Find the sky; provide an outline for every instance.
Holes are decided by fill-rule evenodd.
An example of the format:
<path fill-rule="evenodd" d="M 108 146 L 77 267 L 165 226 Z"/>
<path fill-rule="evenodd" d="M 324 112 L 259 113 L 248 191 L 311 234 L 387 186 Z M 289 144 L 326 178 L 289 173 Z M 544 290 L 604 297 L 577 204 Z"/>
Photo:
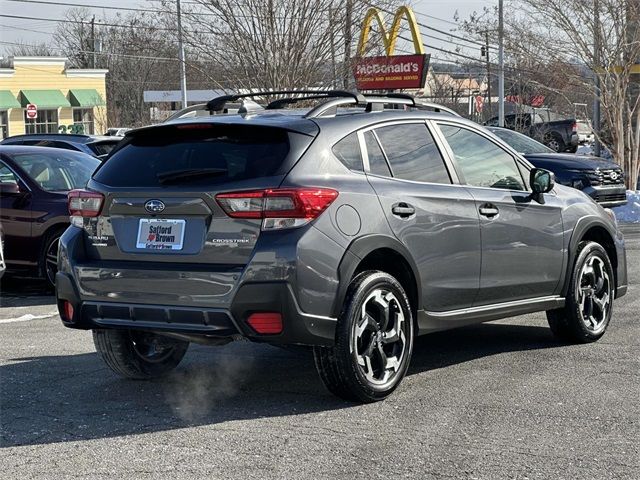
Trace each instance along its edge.
<path fill-rule="evenodd" d="M 414 9 L 419 22 L 443 30 L 448 31 L 455 27 L 451 23 L 457 11 L 462 18 L 468 17 L 474 10 L 481 11 L 484 6 L 490 7 L 497 4 L 497 0 L 413 0 Z M 47 42 L 51 39 L 52 33 L 56 27 L 56 23 L 45 21 L 29 20 L 0 17 L 0 42 L 14 42 L 34 43 Z M 30 4 L 24 1 L 0 0 L 0 15 L 16 15 L 46 18 L 62 18 L 67 7 L 54 5 Z M 127 7 L 142 7 L 147 3 L 143 0 L 56 0 L 62 3 L 75 3 L 97 5 L 93 10 L 99 19 L 104 14 L 110 15 L 116 11 L 100 9 L 100 5 Z M 455 47 L 446 42 L 430 38 L 424 38 L 425 43 L 441 48 L 451 49 Z M 477 55 L 473 46 L 472 50 L 461 50 L 468 54 Z M 0 52 L 4 51 L 7 44 L 0 43 Z M 443 20 L 436 19 L 419 14 L 426 14 Z M 432 33 L 422 28 L 422 33 Z"/>

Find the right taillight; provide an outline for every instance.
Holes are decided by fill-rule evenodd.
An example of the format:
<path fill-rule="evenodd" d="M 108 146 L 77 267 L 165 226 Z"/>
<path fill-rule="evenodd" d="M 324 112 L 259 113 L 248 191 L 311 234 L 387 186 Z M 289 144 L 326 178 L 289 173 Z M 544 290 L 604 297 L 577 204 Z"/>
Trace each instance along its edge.
<path fill-rule="evenodd" d="M 328 208 L 331 203 L 337 198 L 338 192 L 332 189 L 320 188 L 285 188 L 281 189 L 269 189 L 256 191 L 234 192 L 218 194 L 215 198 L 227 215 L 233 218 L 263 219 L 262 230 L 269 230 L 298 227 L 306 224 L 317 217 Z"/>
<path fill-rule="evenodd" d="M 100 214 L 104 200 L 104 196 L 100 193 L 84 190 L 73 190 L 68 193 L 68 202 L 69 214 L 73 217 L 96 217 Z"/>

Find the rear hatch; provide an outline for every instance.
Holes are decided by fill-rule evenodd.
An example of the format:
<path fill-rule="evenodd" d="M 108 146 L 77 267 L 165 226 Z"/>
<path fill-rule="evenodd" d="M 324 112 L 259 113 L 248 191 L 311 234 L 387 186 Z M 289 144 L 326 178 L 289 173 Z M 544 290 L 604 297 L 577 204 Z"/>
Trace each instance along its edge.
<path fill-rule="evenodd" d="M 87 197 L 78 203 L 89 210 L 72 211 L 72 223 L 85 229 L 85 260 L 75 267 L 80 289 L 85 297 L 100 301 L 146 304 L 185 305 L 218 308 L 228 306 L 261 233 L 262 219 L 258 216 L 251 218 L 251 213 L 240 218 L 222 208 L 215 196 L 224 193 L 231 197 L 225 208 L 253 208 L 253 202 L 262 202 L 262 198 L 235 198 L 238 192 L 258 192 L 277 188 L 287 173 L 313 140 L 315 136 L 275 127 L 214 123 L 192 123 L 156 126 L 132 132 L 95 173 L 86 190 L 75 194 Z"/>

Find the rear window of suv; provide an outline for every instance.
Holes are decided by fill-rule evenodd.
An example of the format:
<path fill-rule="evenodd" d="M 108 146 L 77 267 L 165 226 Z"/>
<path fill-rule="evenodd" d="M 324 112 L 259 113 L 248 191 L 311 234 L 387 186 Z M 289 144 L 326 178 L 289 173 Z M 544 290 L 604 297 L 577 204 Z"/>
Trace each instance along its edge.
<path fill-rule="evenodd" d="M 106 185 L 121 187 L 153 187 L 168 184 L 209 185 L 277 175 L 289 151 L 289 139 L 286 131 L 278 128 L 196 124 L 190 125 L 167 126 L 138 133 L 112 155 L 93 176 L 95 180 Z M 187 175 L 192 170 L 196 175 Z M 172 173 L 176 178 L 171 181 Z M 205 175 L 197 174 L 201 170 Z"/>

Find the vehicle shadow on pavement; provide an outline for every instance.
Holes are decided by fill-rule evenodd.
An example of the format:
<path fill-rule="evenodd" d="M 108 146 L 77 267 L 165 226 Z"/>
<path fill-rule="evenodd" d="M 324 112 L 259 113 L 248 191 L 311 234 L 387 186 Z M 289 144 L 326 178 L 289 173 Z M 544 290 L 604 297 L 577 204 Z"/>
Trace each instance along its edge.
<path fill-rule="evenodd" d="M 409 371 L 409 375 L 457 364 L 484 357 L 507 352 L 535 350 L 560 347 L 564 345 L 555 339 L 547 326 L 502 324 L 486 323 L 447 331 L 434 333 L 417 338 L 414 347 L 412 362 Z"/>
<path fill-rule="evenodd" d="M 43 444 L 115 437 L 204 425 L 220 424 L 235 420 L 288 416 L 355 407 L 352 403 L 341 401 L 325 391 L 316 373 L 312 356 L 309 351 L 293 352 L 264 345 L 239 342 L 224 347 L 214 348 L 192 346 L 182 365 L 168 378 L 147 382 L 124 380 L 112 374 L 96 353 L 9 359 L 10 363 L 0 367 L 0 447 Z M 428 336 L 418 339 L 409 375 L 504 352 L 559 347 L 545 327 L 486 324 Z"/>
<path fill-rule="evenodd" d="M 54 293 L 52 288 L 48 286 L 45 281 L 26 277 L 18 277 L 4 276 L 0 281 L 0 307 L 17 307 L 40 306 L 55 303 Z"/>

